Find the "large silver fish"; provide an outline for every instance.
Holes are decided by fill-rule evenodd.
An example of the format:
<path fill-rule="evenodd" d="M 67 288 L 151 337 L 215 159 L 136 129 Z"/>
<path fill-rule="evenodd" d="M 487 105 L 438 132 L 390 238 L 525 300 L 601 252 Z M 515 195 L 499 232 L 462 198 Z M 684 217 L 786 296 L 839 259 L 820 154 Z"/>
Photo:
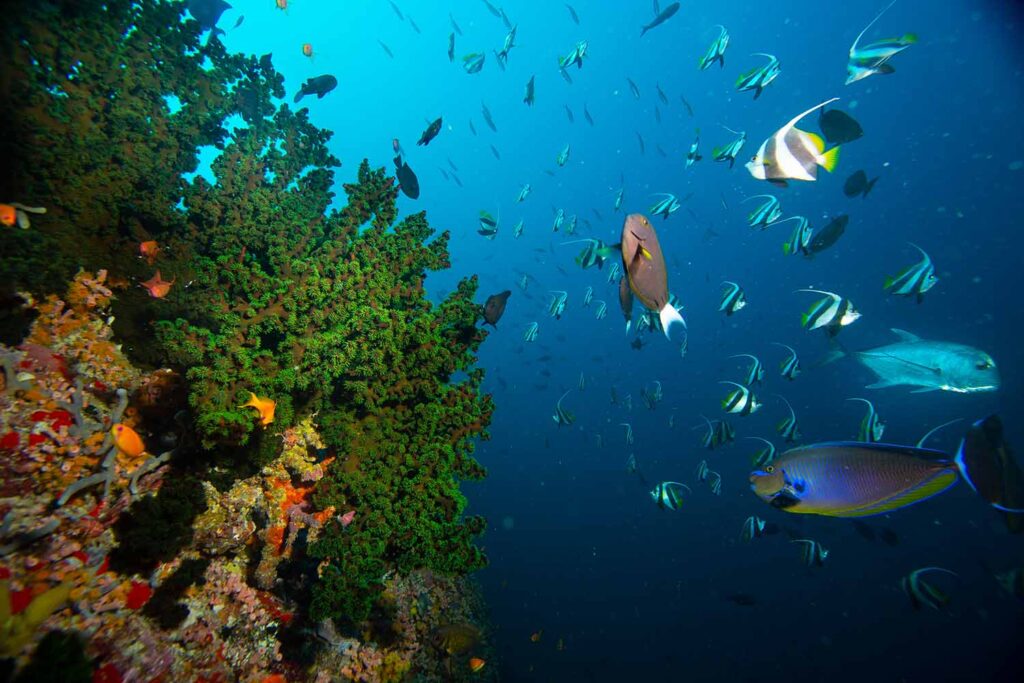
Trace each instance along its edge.
<path fill-rule="evenodd" d="M 950 342 L 925 340 L 903 330 L 892 329 L 901 340 L 893 344 L 852 353 L 853 357 L 877 374 L 878 380 L 867 388 L 882 388 L 902 385 L 916 387 L 914 393 L 919 393 L 940 390 L 958 393 L 973 393 L 995 391 L 1000 387 L 999 373 L 995 362 L 989 354 L 967 345 Z"/>

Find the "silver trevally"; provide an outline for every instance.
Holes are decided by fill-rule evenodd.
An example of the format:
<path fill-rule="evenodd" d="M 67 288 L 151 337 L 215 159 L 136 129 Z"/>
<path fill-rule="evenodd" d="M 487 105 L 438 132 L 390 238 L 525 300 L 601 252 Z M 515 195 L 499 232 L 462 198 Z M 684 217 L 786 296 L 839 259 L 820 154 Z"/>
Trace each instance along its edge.
<path fill-rule="evenodd" d="M 901 339 L 897 343 L 853 353 L 854 357 L 878 376 L 878 381 L 867 388 L 881 388 L 904 385 L 916 387 L 915 393 L 939 390 L 961 393 L 975 393 L 998 390 L 1000 383 L 999 373 L 995 362 L 989 354 L 967 345 L 951 342 L 924 340 L 908 332 L 893 328 L 893 332 Z"/>

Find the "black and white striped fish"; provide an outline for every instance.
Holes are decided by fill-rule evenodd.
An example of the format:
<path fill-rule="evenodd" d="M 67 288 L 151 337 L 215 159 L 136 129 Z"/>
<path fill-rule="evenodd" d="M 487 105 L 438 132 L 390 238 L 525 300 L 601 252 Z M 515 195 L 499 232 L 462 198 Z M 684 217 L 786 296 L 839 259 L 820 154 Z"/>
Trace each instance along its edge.
<path fill-rule="evenodd" d="M 743 308 L 746 304 L 745 293 L 741 286 L 734 282 L 729 281 L 725 281 L 721 284 L 727 286 L 722 296 L 719 309 L 720 312 L 725 312 L 727 316 L 731 316 L 735 312 Z"/>
<path fill-rule="evenodd" d="M 669 193 L 659 193 L 659 196 L 664 196 L 664 199 L 654 204 L 650 209 L 650 213 L 654 215 L 660 215 L 666 220 L 670 214 L 675 212 L 680 208 L 681 204 L 673 194 Z"/>
<path fill-rule="evenodd" d="M 915 297 L 919 304 L 923 299 L 923 295 L 933 287 L 938 281 L 933 263 L 927 253 L 915 244 L 910 244 L 921 253 L 922 257 L 921 261 L 906 268 L 894 277 L 887 277 L 884 282 L 883 289 L 894 295 L 910 297 Z"/>
<path fill-rule="evenodd" d="M 900 580 L 901 587 L 908 596 L 914 609 L 918 610 L 925 606 L 939 611 L 948 604 L 949 598 L 942 590 L 922 579 L 922 575 L 928 572 L 941 572 L 959 578 L 955 572 L 937 567 L 926 567 L 912 571 Z"/>
<path fill-rule="evenodd" d="M 784 185 L 789 180 L 816 181 L 817 177 L 817 167 L 821 166 L 831 173 L 838 163 L 839 151 L 838 146 L 826 151 L 824 141 L 820 136 L 796 128 L 796 124 L 805 116 L 839 99 L 833 98 L 813 107 L 795 117 L 762 144 L 751 161 L 745 166 L 754 178 Z"/>
<path fill-rule="evenodd" d="M 760 195 L 756 195 L 746 198 L 744 202 L 752 199 L 763 198 L 767 200 L 747 216 L 748 224 L 751 228 L 763 230 L 770 225 L 779 220 L 782 214 L 780 201 L 773 195 L 764 194 Z"/>
<path fill-rule="evenodd" d="M 799 543 L 803 544 L 802 553 L 801 557 L 805 565 L 809 567 L 822 566 L 829 555 L 829 551 L 822 546 L 816 541 L 809 539 L 793 539 L 792 543 Z"/>
<path fill-rule="evenodd" d="M 730 356 L 730 358 L 746 358 L 751 359 L 752 363 L 747 372 L 746 379 L 744 383 L 748 386 L 758 385 L 762 384 L 765 373 L 764 367 L 760 360 L 755 356 L 751 354 L 738 354 Z"/>
<path fill-rule="evenodd" d="M 718 383 L 737 387 L 727 395 L 721 402 L 722 409 L 726 412 L 732 414 L 737 414 L 743 416 L 749 415 L 760 409 L 762 405 L 750 389 L 743 385 L 729 381 L 721 381 Z"/>
<path fill-rule="evenodd" d="M 794 443 L 800 440 L 802 436 L 800 431 L 798 422 L 794 411 L 790 403 L 783 396 L 775 395 L 785 403 L 790 413 L 789 417 L 780 422 L 776 427 L 777 433 L 788 443 Z"/>
<path fill-rule="evenodd" d="M 686 161 L 685 167 L 690 168 L 695 163 L 699 161 L 703 158 L 699 152 L 700 131 L 698 127 L 696 131 L 696 136 L 688 151 Z"/>
<path fill-rule="evenodd" d="M 790 352 L 790 356 L 783 361 L 780 365 L 780 372 L 783 377 L 791 381 L 795 379 L 802 371 L 799 359 L 794 349 L 784 344 L 773 342 L 773 344 L 784 348 Z"/>
<path fill-rule="evenodd" d="M 792 216 L 776 223 L 776 225 L 796 219 L 797 223 L 788 241 L 783 244 L 782 248 L 784 255 L 793 255 L 800 253 L 806 256 L 810 256 L 811 252 L 809 246 L 811 242 L 813 230 L 810 226 L 808 219 L 802 216 Z"/>
<path fill-rule="evenodd" d="M 556 404 L 555 411 L 552 417 L 556 424 L 560 427 L 564 425 L 567 426 L 571 425 L 575 420 L 574 414 L 564 409 L 561 404 L 562 400 L 566 397 L 571 390 L 567 390 L 558 400 Z"/>
<path fill-rule="evenodd" d="M 802 314 L 801 321 L 802 326 L 812 330 L 828 326 L 833 332 L 839 328 L 851 324 L 861 317 L 860 313 L 855 309 L 851 301 L 835 293 L 821 290 L 809 289 L 801 289 L 800 291 L 825 295 L 822 299 L 814 303 L 806 313 Z"/>
<path fill-rule="evenodd" d="M 749 516 L 745 521 L 743 525 L 743 529 L 741 533 L 741 539 L 745 542 L 749 542 L 755 538 L 760 537 L 763 533 L 766 525 L 765 521 L 755 516 Z"/>
<path fill-rule="evenodd" d="M 777 449 L 772 442 L 760 437 L 743 437 L 752 440 L 756 440 L 766 444 L 766 447 L 761 449 L 753 456 L 751 460 L 753 467 L 761 469 L 770 464 L 777 458 Z"/>
<path fill-rule="evenodd" d="M 857 440 L 861 442 L 866 443 L 874 443 L 880 441 L 884 433 L 886 425 L 881 420 L 872 402 L 869 400 L 861 398 L 848 398 L 847 401 L 858 401 L 867 404 L 867 412 L 860 424 Z"/>
<path fill-rule="evenodd" d="M 665 481 L 657 484 L 650 493 L 652 500 L 654 500 L 660 508 L 674 511 L 679 509 L 682 505 L 683 501 L 683 491 L 690 493 L 691 491 L 687 485 L 676 482 L 669 481 Z"/>

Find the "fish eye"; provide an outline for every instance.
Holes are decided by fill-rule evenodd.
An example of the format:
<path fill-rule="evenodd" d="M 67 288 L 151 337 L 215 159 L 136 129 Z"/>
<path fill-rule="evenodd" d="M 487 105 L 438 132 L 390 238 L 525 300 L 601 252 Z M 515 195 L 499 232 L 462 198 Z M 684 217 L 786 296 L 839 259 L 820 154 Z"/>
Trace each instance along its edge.
<path fill-rule="evenodd" d="M 768 474 L 772 474 L 773 473 L 775 469 L 773 465 L 768 465 L 765 469 Z"/>
<path fill-rule="evenodd" d="M 985 370 L 991 368 L 994 364 L 987 360 L 981 360 L 976 365 L 977 369 L 981 370 Z"/>

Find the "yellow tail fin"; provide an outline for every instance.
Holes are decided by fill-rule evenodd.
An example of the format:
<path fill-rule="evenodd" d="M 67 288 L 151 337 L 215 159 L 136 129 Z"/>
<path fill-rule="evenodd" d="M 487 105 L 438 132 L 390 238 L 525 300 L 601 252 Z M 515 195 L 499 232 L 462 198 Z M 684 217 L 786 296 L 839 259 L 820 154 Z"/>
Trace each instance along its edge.
<path fill-rule="evenodd" d="M 838 164 L 840 149 L 838 146 L 823 153 L 821 159 L 820 164 L 824 169 L 830 173 L 834 171 Z"/>

